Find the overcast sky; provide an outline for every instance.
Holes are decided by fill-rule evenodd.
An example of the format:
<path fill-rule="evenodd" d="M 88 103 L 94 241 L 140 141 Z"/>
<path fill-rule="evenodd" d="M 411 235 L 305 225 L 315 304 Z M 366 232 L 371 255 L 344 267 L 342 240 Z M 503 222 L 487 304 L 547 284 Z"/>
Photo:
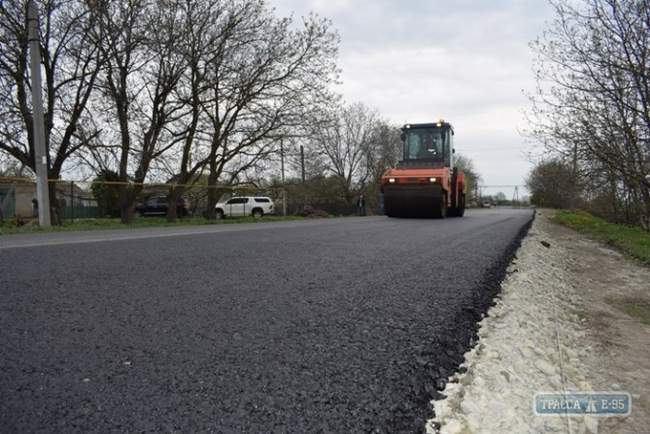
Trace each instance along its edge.
<path fill-rule="evenodd" d="M 552 12 L 546 0 L 472 0 L 441 1 L 429 0 L 270 0 L 270 4 L 283 16 L 293 13 L 297 19 L 311 11 L 331 19 L 341 38 L 339 65 L 342 69 L 340 92 L 348 102 L 360 101 L 379 110 L 383 116 L 397 124 L 433 121 L 442 117 L 454 125 L 457 151 L 472 158 L 485 184 L 522 184 L 531 166 L 524 152 L 531 148 L 517 132 L 525 126 L 522 113 L 529 103 L 521 91 L 533 89 L 531 55 L 528 44 L 542 32 L 546 23 L 552 18 Z M 512 190 L 500 189 L 510 195 Z"/>

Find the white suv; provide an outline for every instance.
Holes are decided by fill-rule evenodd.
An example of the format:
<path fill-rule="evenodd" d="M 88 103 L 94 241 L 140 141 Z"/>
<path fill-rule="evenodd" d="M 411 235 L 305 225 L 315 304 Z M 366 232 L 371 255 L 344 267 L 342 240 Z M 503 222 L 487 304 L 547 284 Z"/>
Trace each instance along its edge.
<path fill-rule="evenodd" d="M 251 216 L 259 218 L 267 214 L 274 214 L 274 205 L 272 200 L 268 197 L 249 196 L 251 197 L 233 197 L 223 202 L 216 203 L 216 217 L 219 219 L 226 217 L 247 216 Z"/>

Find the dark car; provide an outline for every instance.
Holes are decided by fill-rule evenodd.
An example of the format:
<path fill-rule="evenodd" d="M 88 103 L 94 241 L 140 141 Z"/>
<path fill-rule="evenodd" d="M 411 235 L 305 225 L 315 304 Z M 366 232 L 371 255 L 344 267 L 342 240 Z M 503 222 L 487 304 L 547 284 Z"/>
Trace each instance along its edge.
<path fill-rule="evenodd" d="M 151 197 L 143 203 L 137 203 L 135 210 L 136 215 L 143 216 L 162 216 L 167 215 L 168 209 L 168 198 L 166 197 L 156 196 L 158 197 Z M 183 198 L 177 198 L 177 217 L 184 217 L 190 215 L 190 209 L 189 202 Z"/>

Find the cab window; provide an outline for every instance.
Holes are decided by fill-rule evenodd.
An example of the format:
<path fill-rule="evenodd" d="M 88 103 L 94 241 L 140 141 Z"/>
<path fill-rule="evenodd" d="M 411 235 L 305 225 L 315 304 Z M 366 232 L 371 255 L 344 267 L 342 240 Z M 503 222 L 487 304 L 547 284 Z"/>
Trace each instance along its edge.
<path fill-rule="evenodd" d="M 404 160 L 419 160 L 444 161 L 445 155 L 449 146 L 449 139 L 448 132 L 440 128 L 419 128 L 412 129 L 407 132 L 405 143 L 404 156 Z"/>

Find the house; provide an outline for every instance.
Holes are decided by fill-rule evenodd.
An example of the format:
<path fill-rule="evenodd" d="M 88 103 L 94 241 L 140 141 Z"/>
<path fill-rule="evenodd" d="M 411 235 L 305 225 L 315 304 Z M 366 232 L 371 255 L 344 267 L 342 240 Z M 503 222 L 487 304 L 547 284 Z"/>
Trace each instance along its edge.
<path fill-rule="evenodd" d="M 28 178 L 21 179 L 15 178 L 10 180 L 0 179 L 0 208 L 3 218 L 11 218 L 15 217 L 26 218 L 30 218 L 34 216 L 32 200 L 36 197 L 35 182 Z"/>
<path fill-rule="evenodd" d="M 0 208 L 4 219 L 16 217 L 26 219 L 35 217 L 34 201 L 37 197 L 35 181 L 29 178 L 10 178 L 4 179 L 0 178 Z M 77 184 L 73 182 L 57 182 L 57 198 L 64 207 L 64 218 L 89 218 L 96 217 L 97 209 L 97 202 L 91 192 L 83 189 Z"/>

